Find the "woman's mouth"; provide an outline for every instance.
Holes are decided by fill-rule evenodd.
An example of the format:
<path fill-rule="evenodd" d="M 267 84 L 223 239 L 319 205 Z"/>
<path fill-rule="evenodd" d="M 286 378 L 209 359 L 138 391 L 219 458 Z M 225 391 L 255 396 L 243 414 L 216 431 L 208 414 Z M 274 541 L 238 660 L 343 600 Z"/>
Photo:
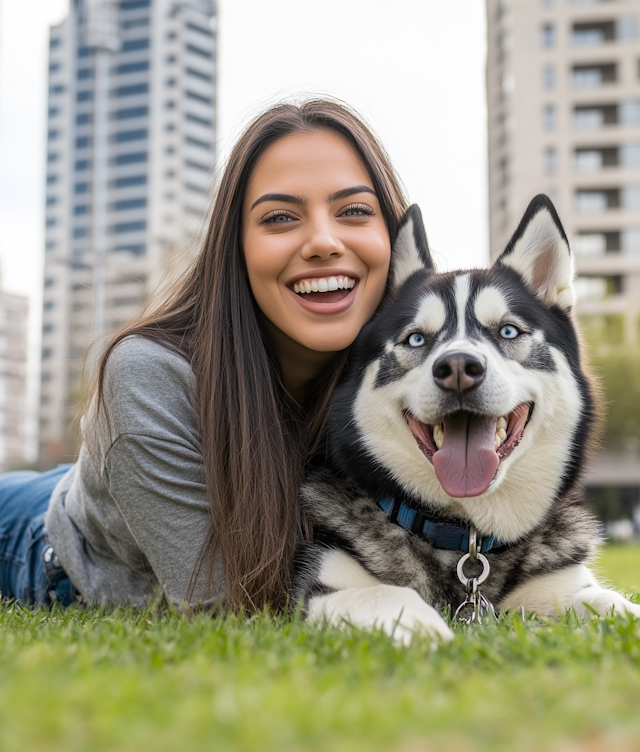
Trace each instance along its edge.
<path fill-rule="evenodd" d="M 354 298 L 353 294 L 359 282 L 356 278 L 343 275 L 334 275 L 326 277 L 311 277 L 298 280 L 290 286 L 300 304 L 306 309 L 320 313 L 330 313 L 339 312 L 349 307 Z"/>

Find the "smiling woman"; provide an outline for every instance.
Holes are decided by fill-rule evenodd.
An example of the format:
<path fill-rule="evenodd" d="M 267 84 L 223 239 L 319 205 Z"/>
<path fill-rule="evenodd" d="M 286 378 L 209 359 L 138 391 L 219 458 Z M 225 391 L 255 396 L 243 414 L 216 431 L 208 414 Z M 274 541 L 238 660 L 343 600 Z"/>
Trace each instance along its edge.
<path fill-rule="evenodd" d="M 143 602 L 159 591 L 174 603 L 224 604 L 249 611 L 284 604 L 290 594 L 294 556 L 308 529 L 299 507 L 298 492 L 305 464 L 322 444 L 327 404 L 345 364 L 348 348 L 385 296 L 390 250 L 407 203 L 386 154 L 360 119 L 344 105 L 318 99 L 299 106 L 279 105 L 262 114 L 246 130 L 231 153 L 213 205 L 209 229 L 201 251 L 190 270 L 164 302 L 114 337 L 101 359 L 95 392 L 83 420 L 83 444 L 77 464 L 43 475 L 0 478 L 0 586 L 4 595 L 39 603 L 70 602 L 75 594 L 90 602 Z"/>

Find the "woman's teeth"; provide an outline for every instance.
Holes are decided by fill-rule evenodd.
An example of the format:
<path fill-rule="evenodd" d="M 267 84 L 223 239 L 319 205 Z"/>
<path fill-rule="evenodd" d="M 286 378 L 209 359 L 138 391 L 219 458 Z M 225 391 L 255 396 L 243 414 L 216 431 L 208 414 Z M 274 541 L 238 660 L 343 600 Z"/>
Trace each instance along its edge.
<path fill-rule="evenodd" d="M 508 424 L 506 417 L 500 417 L 497 421 L 495 437 L 494 438 L 494 445 L 496 450 L 503 444 L 507 437 L 506 429 Z M 433 436 L 436 447 L 438 450 L 442 447 L 444 436 L 444 430 L 443 423 L 438 423 L 433 426 Z"/>
<path fill-rule="evenodd" d="M 343 289 L 352 289 L 356 285 L 356 280 L 351 278 L 339 276 L 339 277 L 334 276 L 327 278 L 317 278 L 305 280 L 301 280 L 293 285 L 294 293 L 328 292 Z"/>

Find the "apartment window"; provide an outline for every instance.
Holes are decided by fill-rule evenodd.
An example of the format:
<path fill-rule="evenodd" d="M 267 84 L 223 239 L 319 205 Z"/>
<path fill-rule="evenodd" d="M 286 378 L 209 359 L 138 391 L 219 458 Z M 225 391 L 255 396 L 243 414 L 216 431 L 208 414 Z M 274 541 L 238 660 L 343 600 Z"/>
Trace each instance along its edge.
<path fill-rule="evenodd" d="M 199 56 L 206 59 L 212 59 L 214 55 L 210 51 L 196 46 L 192 44 L 186 44 L 185 47 L 186 51 Z"/>
<path fill-rule="evenodd" d="M 213 122 L 208 119 L 202 118 L 191 113 L 185 113 L 185 119 L 190 122 L 196 123 L 204 127 L 209 128 L 213 128 Z"/>
<path fill-rule="evenodd" d="M 602 212 L 620 207 L 620 190 L 616 188 L 612 189 L 584 189 L 576 191 L 576 209 L 579 214 L 590 214 Z"/>
<path fill-rule="evenodd" d="M 597 257 L 606 254 L 606 237 L 604 232 L 580 232 L 574 239 L 572 244 L 574 252 L 581 257 Z"/>
<path fill-rule="evenodd" d="M 50 277 L 49 277 L 44 280 L 44 288 L 48 288 L 52 287 L 55 283 L 55 279 Z"/>
<path fill-rule="evenodd" d="M 141 256 L 145 255 L 146 249 L 144 244 L 131 244 L 129 245 L 120 245 L 113 248 L 113 252 L 124 253 L 129 253 L 135 256 Z"/>
<path fill-rule="evenodd" d="M 48 196 L 46 199 L 46 206 L 48 207 L 53 206 L 58 203 L 58 198 L 53 196 Z"/>
<path fill-rule="evenodd" d="M 143 208 L 147 206 L 147 202 L 146 198 L 138 198 L 134 199 L 130 199 L 115 202 L 112 206 L 112 211 L 123 211 L 136 209 Z"/>
<path fill-rule="evenodd" d="M 49 323 L 43 325 L 42 329 L 42 333 L 45 334 L 49 334 L 53 332 L 54 328 L 53 324 Z"/>
<path fill-rule="evenodd" d="M 91 144 L 91 138 L 87 136 L 77 137 L 75 143 L 76 148 L 80 149 L 83 148 L 88 148 Z"/>
<path fill-rule="evenodd" d="M 206 188 L 189 183 L 185 183 L 184 188 L 189 191 L 197 193 L 204 195 L 208 195 L 209 191 Z"/>
<path fill-rule="evenodd" d="M 599 86 L 617 81 L 617 65 L 614 63 L 606 63 L 602 64 L 576 65 L 572 69 L 572 84 L 574 88 L 590 88 Z"/>
<path fill-rule="evenodd" d="M 74 190 L 75 194 L 84 194 L 88 192 L 89 187 L 88 183 L 84 182 L 82 183 L 76 183 L 74 187 Z"/>
<path fill-rule="evenodd" d="M 575 46 L 588 46 L 599 45 L 616 39 L 616 28 L 614 20 L 605 21 L 574 23 L 571 32 L 571 43 Z"/>
<path fill-rule="evenodd" d="M 76 124 L 79 125 L 91 124 L 93 122 L 93 118 L 92 114 L 88 113 L 83 113 L 76 116 Z"/>
<path fill-rule="evenodd" d="M 73 233 L 73 237 L 76 239 L 83 238 L 87 237 L 88 233 L 88 229 L 86 228 L 74 228 Z"/>
<path fill-rule="evenodd" d="M 48 110 L 48 114 L 49 118 L 57 116 L 60 112 L 60 109 L 57 107 L 50 107 Z"/>
<path fill-rule="evenodd" d="M 127 52 L 143 50 L 149 48 L 149 38 L 141 38 L 123 42 L 121 49 L 121 52 Z"/>
<path fill-rule="evenodd" d="M 545 89 L 550 90 L 554 89 L 556 85 L 556 70 L 555 65 L 551 64 L 545 64 L 542 69 L 542 84 Z"/>
<path fill-rule="evenodd" d="M 206 28 L 192 23 L 187 21 L 186 28 L 190 30 L 205 36 L 210 37 L 214 37 L 212 30 Z"/>
<path fill-rule="evenodd" d="M 191 76 L 204 81 L 209 82 L 213 82 L 213 77 L 209 74 L 198 70 L 193 68 L 188 67 L 185 69 L 187 75 Z"/>
<path fill-rule="evenodd" d="M 66 88 L 62 85 L 56 85 L 50 87 L 49 91 L 51 95 L 60 94 L 64 92 Z"/>
<path fill-rule="evenodd" d="M 50 301 L 45 301 L 43 305 L 43 310 L 48 311 L 53 309 L 54 307 L 54 301 L 48 300 Z"/>
<path fill-rule="evenodd" d="M 542 120 L 543 124 L 543 129 L 547 131 L 551 131 L 555 130 L 556 126 L 556 108 L 554 104 L 549 104 L 544 106 L 543 111 L 543 116 Z"/>
<path fill-rule="evenodd" d="M 116 143 L 123 143 L 146 139 L 148 136 L 148 129 L 139 129 L 137 130 L 124 131 L 116 133 L 113 139 Z"/>
<path fill-rule="evenodd" d="M 138 107 L 118 110 L 114 112 L 113 118 L 119 120 L 130 119 L 147 116 L 148 114 L 148 107 L 144 106 Z"/>
<path fill-rule="evenodd" d="M 149 88 L 147 83 L 141 83 L 141 84 L 119 87 L 113 90 L 112 96 L 118 97 L 122 97 L 138 95 L 147 93 Z"/>
<path fill-rule="evenodd" d="M 54 73 L 58 71 L 61 67 L 59 63 L 51 63 L 49 67 L 49 73 Z"/>
<path fill-rule="evenodd" d="M 47 218 L 46 221 L 46 228 L 50 228 L 53 227 L 57 225 L 57 219 L 55 218 Z"/>
<path fill-rule="evenodd" d="M 211 144 L 189 136 L 184 139 L 187 145 L 193 146 L 204 149 L 209 150 L 212 148 Z"/>
<path fill-rule="evenodd" d="M 541 43 L 543 47 L 547 48 L 551 48 L 555 46 L 555 28 L 553 24 L 544 24 L 541 29 Z"/>
<path fill-rule="evenodd" d="M 126 165 L 145 162 L 147 161 L 148 156 L 146 152 L 136 153 L 124 154 L 116 156 L 113 160 L 113 164 L 118 165 Z"/>
<path fill-rule="evenodd" d="M 614 125 L 618 123 L 618 105 L 587 105 L 574 108 L 573 115 L 573 124 L 574 128 L 582 130 L 587 130 L 600 128 L 604 126 Z"/>
<path fill-rule="evenodd" d="M 212 105 L 212 99 L 192 91 L 187 90 L 185 93 L 187 98 L 208 105 Z"/>
<path fill-rule="evenodd" d="M 121 23 L 121 29 L 125 30 L 134 28 L 145 27 L 149 26 L 149 18 L 145 17 L 146 18 L 141 18 L 126 20 Z"/>
<path fill-rule="evenodd" d="M 45 250 L 48 252 L 54 250 L 56 245 L 54 241 L 47 241 L 45 246 Z"/>
<path fill-rule="evenodd" d="M 619 275 L 601 276 L 591 276 L 581 275 L 576 280 L 576 289 L 579 300 L 600 300 L 608 298 L 621 293 L 623 288 L 622 279 Z"/>
<path fill-rule="evenodd" d="M 81 91 L 77 93 L 76 100 L 79 103 L 90 101 L 92 101 L 93 97 L 93 91 Z"/>
<path fill-rule="evenodd" d="M 124 11 L 150 7 L 151 0 L 121 0 L 120 5 L 120 9 Z"/>
<path fill-rule="evenodd" d="M 636 168 L 640 167 L 640 142 L 630 142 L 622 145 L 620 149 L 620 162 L 624 167 L 631 168 Z"/>
<path fill-rule="evenodd" d="M 49 174 L 46 178 L 46 183 L 47 185 L 51 185 L 55 184 L 58 180 L 58 176 L 53 174 Z"/>
<path fill-rule="evenodd" d="M 173 64 L 176 62 L 176 58 L 175 55 L 170 55 L 166 57 L 166 63 L 169 64 Z"/>
<path fill-rule="evenodd" d="M 133 73 L 137 72 L 141 72 L 149 70 L 149 62 L 145 60 L 146 61 L 140 61 L 133 63 L 120 65 L 115 68 L 115 72 L 120 75 L 124 75 Z"/>
<path fill-rule="evenodd" d="M 146 221 L 138 221 L 136 222 L 118 223 L 114 225 L 112 230 L 114 234 L 122 234 L 126 233 L 142 231 L 146 230 Z"/>
<path fill-rule="evenodd" d="M 176 85 L 176 81 L 174 78 L 170 78 L 165 81 L 165 85 L 167 88 L 171 88 Z"/>
<path fill-rule="evenodd" d="M 77 71 L 77 81 L 92 79 L 94 75 L 94 68 L 84 68 Z"/>
<path fill-rule="evenodd" d="M 47 161 L 48 163 L 52 163 L 57 161 L 59 156 L 57 153 L 48 153 L 47 157 Z"/>
<path fill-rule="evenodd" d="M 197 162 L 190 160 L 186 160 L 185 165 L 186 167 L 194 169 L 205 172 L 210 172 L 212 166 L 207 166 Z"/>
<path fill-rule="evenodd" d="M 82 46 L 78 48 L 77 57 L 80 58 L 88 57 L 92 56 L 93 52 L 91 48 L 84 46 Z"/>
<path fill-rule="evenodd" d="M 88 214 L 89 207 L 86 205 L 76 205 L 74 208 L 74 212 L 73 212 L 75 216 L 83 216 Z"/>
<path fill-rule="evenodd" d="M 88 160 L 79 160 L 75 162 L 75 171 L 84 171 L 89 169 L 89 164 L 90 164 Z"/>
<path fill-rule="evenodd" d="M 147 175 L 138 175 L 136 176 L 128 176 L 114 180 L 112 183 L 112 187 L 116 188 L 133 187 L 131 186 L 146 185 L 147 183 Z"/>
<path fill-rule="evenodd" d="M 621 41 L 635 41 L 638 37 L 638 20 L 637 16 L 621 16 L 617 22 L 617 38 Z"/>
<path fill-rule="evenodd" d="M 42 351 L 41 355 L 43 360 L 49 359 L 53 355 L 53 351 L 52 348 L 43 348 Z"/>
<path fill-rule="evenodd" d="M 50 41 L 50 48 L 53 49 L 59 47 L 61 43 L 61 39 L 59 38 L 51 38 Z"/>
<path fill-rule="evenodd" d="M 626 254 L 635 255 L 640 253 L 640 227 L 635 226 L 626 228 L 622 232 L 622 251 Z"/>
<path fill-rule="evenodd" d="M 595 172 L 608 167 L 616 167 L 619 163 L 619 152 L 618 147 L 583 147 L 575 150 L 574 155 L 574 166 L 577 171 L 582 172 Z"/>
<path fill-rule="evenodd" d="M 58 138 L 60 134 L 61 133 L 57 130 L 49 130 L 48 133 L 48 140 L 54 140 Z"/>
<path fill-rule="evenodd" d="M 636 211 L 640 211 L 640 186 L 625 186 L 622 191 L 622 204 L 625 209 Z"/>

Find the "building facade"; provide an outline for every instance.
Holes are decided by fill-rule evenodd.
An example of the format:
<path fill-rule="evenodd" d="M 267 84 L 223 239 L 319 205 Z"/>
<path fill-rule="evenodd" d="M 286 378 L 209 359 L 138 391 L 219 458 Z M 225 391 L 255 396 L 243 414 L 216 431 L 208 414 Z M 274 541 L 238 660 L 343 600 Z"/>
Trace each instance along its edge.
<path fill-rule="evenodd" d="M 488 40 L 487 68 L 491 249 L 494 256 L 503 249 L 530 199 L 538 192 L 547 193 L 555 203 L 574 250 L 578 276 L 579 312 L 587 325 L 599 326 L 607 337 L 629 342 L 639 342 L 640 326 L 640 0 L 487 0 Z"/>
<path fill-rule="evenodd" d="M 138 312 L 161 282 L 184 266 L 202 234 L 211 197 L 215 151 L 216 89 L 216 0 L 73 0 L 69 17 L 51 30 L 50 46 L 45 265 L 39 430 L 41 462 L 46 466 L 72 454 L 76 440 L 75 418 L 87 395 L 84 374 L 89 346 L 97 342 L 88 358 L 89 367 L 105 335 L 120 328 Z"/>
<path fill-rule="evenodd" d="M 0 472 L 21 468 L 28 460 L 28 438 L 26 434 L 27 418 L 27 346 L 28 300 L 25 296 L 13 294 L 0 290 Z"/>

